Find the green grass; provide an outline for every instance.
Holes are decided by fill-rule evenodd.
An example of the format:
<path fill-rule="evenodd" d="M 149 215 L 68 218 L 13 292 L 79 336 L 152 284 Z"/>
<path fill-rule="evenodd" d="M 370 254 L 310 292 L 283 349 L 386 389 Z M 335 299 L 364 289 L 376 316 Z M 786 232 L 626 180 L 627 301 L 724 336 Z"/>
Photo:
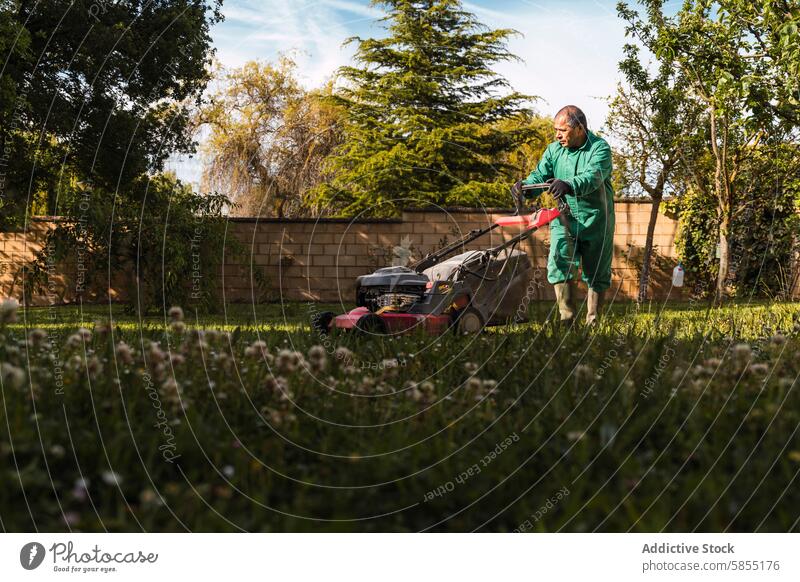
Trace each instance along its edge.
<path fill-rule="evenodd" d="M 6 531 L 241 531 L 515 531 L 786 531 L 799 529 L 800 413 L 797 378 L 800 373 L 800 304 L 654 305 L 639 313 L 629 304 L 614 305 L 597 330 L 566 333 L 543 321 L 552 306 L 535 304 L 530 324 L 496 328 L 476 337 L 407 337 L 379 340 L 340 336 L 330 338 L 321 351 L 329 350 L 324 366 L 311 348 L 322 341 L 307 327 L 311 310 L 306 304 L 238 306 L 219 316 L 186 317 L 187 330 L 176 333 L 164 319 L 126 317 L 119 306 L 27 310 L 0 332 L 3 401 L 0 410 L 0 522 Z M 50 340 L 25 342 L 26 332 L 35 327 L 47 330 Z M 87 341 L 71 335 L 82 325 L 95 331 Z M 336 358 L 335 348 L 352 350 L 353 358 Z M 114 349 L 121 340 L 131 347 L 131 356 Z M 267 343 L 266 353 L 250 346 L 259 339 Z"/>

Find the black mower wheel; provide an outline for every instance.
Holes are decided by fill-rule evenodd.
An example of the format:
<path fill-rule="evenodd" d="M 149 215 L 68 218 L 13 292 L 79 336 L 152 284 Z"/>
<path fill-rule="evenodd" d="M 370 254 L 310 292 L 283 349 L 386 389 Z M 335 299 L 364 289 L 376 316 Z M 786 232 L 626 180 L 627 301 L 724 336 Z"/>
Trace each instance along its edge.
<path fill-rule="evenodd" d="M 479 333 L 483 330 L 485 323 L 481 314 L 478 310 L 472 307 L 468 307 L 458 314 L 458 315 L 454 325 L 456 335 L 473 335 Z"/>
<path fill-rule="evenodd" d="M 330 334 L 332 330 L 331 328 L 335 313 L 328 311 L 320 312 L 314 314 L 311 319 L 311 327 L 313 331 L 321 335 L 326 335 Z"/>
<path fill-rule="evenodd" d="M 357 332 L 361 335 L 386 335 L 388 330 L 384 321 L 381 317 L 374 313 L 368 313 L 359 318 L 355 326 Z"/>

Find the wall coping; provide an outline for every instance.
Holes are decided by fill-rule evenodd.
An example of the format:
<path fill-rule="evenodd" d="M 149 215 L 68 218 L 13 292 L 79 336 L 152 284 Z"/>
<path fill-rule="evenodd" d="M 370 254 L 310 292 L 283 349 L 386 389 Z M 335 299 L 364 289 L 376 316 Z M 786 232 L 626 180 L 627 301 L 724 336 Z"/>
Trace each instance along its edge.
<path fill-rule="evenodd" d="M 228 222 L 245 223 L 291 223 L 300 224 L 317 223 L 396 224 L 404 222 L 401 217 L 381 218 L 362 218 L 354 219 L 348 218 L 320 217 L 316 218 L 311 217 L 282 218 L 250 216 L 226 216 Z M 515 212 L 516 208 L 504 207 L 485 207 L 481 208 L 457 206 L 445 207 L 430 206 L 426 207 L 414 207 L 402 209 L 402 213 L 443 213 L 466 214 L 502 214 Z M 68 222 L 69 218 L 62 216 L 37 215 L 28 217 L 28 222 Z M 644 197 L 614 199 L 615 203 L 651 204 L 653 200 Z M 23 226 L 21 230 L 14 230 L 13 232 L 25 231 Z"/>

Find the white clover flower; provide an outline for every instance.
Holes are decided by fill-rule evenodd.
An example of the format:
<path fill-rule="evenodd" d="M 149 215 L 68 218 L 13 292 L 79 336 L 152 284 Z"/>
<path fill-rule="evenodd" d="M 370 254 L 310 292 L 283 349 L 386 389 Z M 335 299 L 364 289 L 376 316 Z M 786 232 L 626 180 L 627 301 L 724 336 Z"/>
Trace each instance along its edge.
<path fill-rule="evenodd" d="M 342 346 L 335 349 L 334 355 L 337 361 L 341 362 L 345 365 L 350 365 L 353 360 L 353 353 L 347 348 Z"/>
<path fill-rule="evenodd" d="M 154 342 L 149 345 L 148 352 L 149 359 L 151 364 L 158 364 L 164 362 L 166 359 L 166 355 L 161 348 L 159 344 Z"/>
<path fill-rule="evenodd" d="M 67 347 L 72 348 L 77 348 L 83 345 L 83 341 L 82 337 L 78 334 L 72 334 L 67 338 L 66 343 Z"/>
<path fill-rule="evenodd" d="M 470 377 L 465 383 L 466 389 L 473 391 L 477 391 L 481 389 L 483 384 L 480 379 L 474 377 Z"/>
<path fill-rule="evenodd" d="M 585 432 L 581 431 L 571 431 L 566 434 L 568 440 L 575 442 L 583 439 L 585 435 Z"/>
<path fill-rule="evenodd" d="M 19 306 L 19 302 L 13 298 L 7 298 L 0 303 L 0 323 L 13 323 L 17 321 L 17 313 Z"/>
<path fill-rule="evenodd" d="M 465 371 L 471 375 L 477 372 L 479 368 L 479 364 L 472 362 L 468 362 L 463 365 L 465 366 L 464 367 Z"/>
<path fill-rule="evenodd" d="M 92 333 L 89 329 L 81 327 L 76 332 L 83 342 L 87 342 L 91 341 L 92 337 Z"/>
<path fill-rule="evenodd" d="M 3 362 L 0 366 L 0 374 L 2 375 L 3 385 L 13 389 L 21 389 L 25 382 L 26 376 L 24 370 L 7 362 Z"/>
<path fill-rule="evenodd" d="M 769 369 L 768 365 L 765 363 L 755 363 L 749 366 L 749 371 L 755 374 L 764 375 L 768 373 Z"/>
<path fill-rule="evenodd" d="M 97 377 L 97 375 L 101 373 L 103 369 L 103 365 L 96 355 L 92 355 L 87 361 L 86 367 L 88 375 L 93 379 Z"/>
<path fill-rule="evenodd" d="M 268 348 L 266 342 L 261 340 L 257 340 L 245 349 L 245 356 L 252 357 L 261 356 L 268 353 Z"/>
<path fill-rule="evenodd" d="M 324 371 L 327 366 L 327 354 L 324 347 L 319 345 L 311 347 L 308 352 L 308 360 L 313 371 L 318 372 Z"/>
<path fill-rule="evenodd" d="M 777 333 L 771 338 L 771 342 L 776 345 L 782 345 L 786 342 L 786 338 L 783 334 L 779 333 Z"/>
<path fill-rule="evenodd" d="M 184 319 L 184 312 L 180 306 L 174 306 L 169 309 L 168 314 L 173 322 L 182 322 Z"/>
<path fill-rule="evenodd" d="M 41 329 L 37 328 L 30 331 L 28 335 L 28 340 L 29 344 L 33 346 L 37 346 L 44 342 L 48 338 L 47 332 Z"/>
<path fill-rule="evenodd" d="M 266 386 L 267 390 L 278 396 L 280 400 L 292 400 L 293 395 L 289 387 L 289 384 L 286 378 L 282 376 L 270 376 L 266 381 Z"/>
<path fill-rule="evenodd" d="M 276 368 L 279 373 L 290 373 L 294 372 L 297 366 L 297 362 L 293 352 L 290 350 L 284 349 L 280 350 L 275 360 L 275 364 Z"/>
<path fill-rule="evenodd" d="M 123 479 L 120 474 L 113 471 L 103 471 L 101 474 L 102 481 L 108 485 L 118 486 L 122 484 Z"/>
<path fill-rule="evenodd" d="M 115 348 L 115 352 L 117 356 L 125 365 L 131 365 L 134 361 L 132 349 L 130 347 L 126 342 L 120 341 Z"/>

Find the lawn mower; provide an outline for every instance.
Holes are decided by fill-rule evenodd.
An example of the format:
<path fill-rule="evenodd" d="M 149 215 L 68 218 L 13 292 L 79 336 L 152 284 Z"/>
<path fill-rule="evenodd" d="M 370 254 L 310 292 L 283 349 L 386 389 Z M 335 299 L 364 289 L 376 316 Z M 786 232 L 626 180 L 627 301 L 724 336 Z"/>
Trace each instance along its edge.
<path fill-rule="evenodd" d="M 339 316 L 331 312 L 319 312 L 312 320 L 312 327 L 323 335 L 338 330 L 381 335 L 406 333 L 419 329 L 434 336 L 453 328 L 459 335 L 479 333 L 486 325 L 499 325 L 520 320 L 519 310 L 532 276 L 532 266 L 527 254 L 516 248 L 540 228 L 558 218 L 562 221 L 569 212 L 569 206 L 561 199 L 557 208 L 537 210 L 528 215 L 521 196 L 512 191 L 517 211 L 513 215 L 501 217 L 488 227 L 471 231 L 461 239 L 427 255 L 409 267 L 395 266 L 381 268 L 356 280 L 356 308 Z M 465 245 L 498 228 L 511 226 L 522 227 L 520 233 L 502 244 L 483 250 L 468 251 L 451 256 Z M 522 190 L 548 189 L 549 183 L 523 185 Z"/>

